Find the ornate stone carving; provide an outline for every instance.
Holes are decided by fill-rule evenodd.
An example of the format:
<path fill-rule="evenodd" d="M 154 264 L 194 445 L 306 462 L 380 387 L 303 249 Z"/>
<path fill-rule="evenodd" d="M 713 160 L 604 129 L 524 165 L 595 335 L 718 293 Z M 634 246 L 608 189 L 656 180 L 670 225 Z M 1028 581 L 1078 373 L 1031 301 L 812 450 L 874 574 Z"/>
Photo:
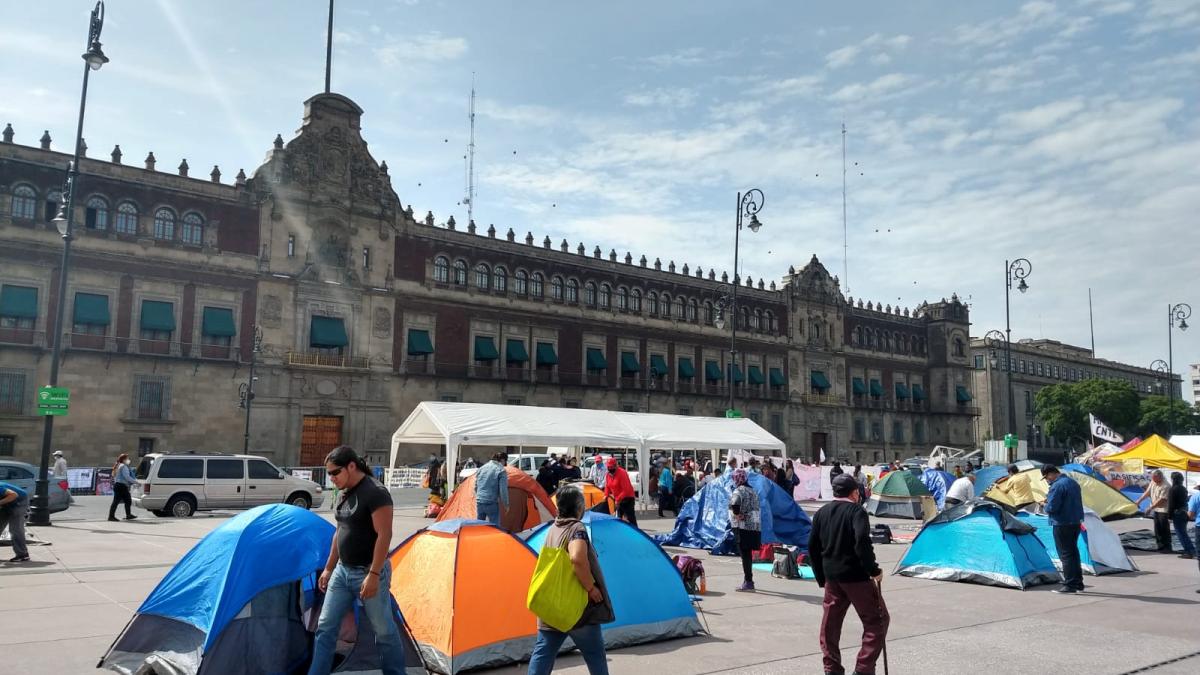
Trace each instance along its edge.
<path fill-rule="evenodd" d="M 272 295 L 266 295 L 263 299 L 262 306 L 260 313 L 260 321 L 262 325 L 268 328 L 277 328 L 281 325 L 282 306 L 282 302 L 279 297 Z"/>
<path fill-rule="evenodd" d="M 390 337 L 392 325 L 392 316 L 390 311 L 384 307 L 375 307 L 373 315 L 373 334 L 375 338 L 384 339 Z"/>

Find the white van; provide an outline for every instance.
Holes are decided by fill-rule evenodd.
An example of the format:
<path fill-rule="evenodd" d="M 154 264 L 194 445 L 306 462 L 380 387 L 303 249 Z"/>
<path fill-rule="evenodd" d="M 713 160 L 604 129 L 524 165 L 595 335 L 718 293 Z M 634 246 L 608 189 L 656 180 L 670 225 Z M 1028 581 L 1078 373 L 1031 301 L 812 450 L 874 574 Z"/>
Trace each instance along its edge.
<path fill-rule="evenodd" d="M 292 476 L 277 468 L 265 458 L 249 455 L 152 453 L 142 457 L 136 472 L 137 485 L 133 489 L 133 503 L 159 516 L 189 517 L 198 510 L 241 509 L 274 503 L 287 503 L 307 509 L 322 505 L 323 487 L 312 481 Z"/>

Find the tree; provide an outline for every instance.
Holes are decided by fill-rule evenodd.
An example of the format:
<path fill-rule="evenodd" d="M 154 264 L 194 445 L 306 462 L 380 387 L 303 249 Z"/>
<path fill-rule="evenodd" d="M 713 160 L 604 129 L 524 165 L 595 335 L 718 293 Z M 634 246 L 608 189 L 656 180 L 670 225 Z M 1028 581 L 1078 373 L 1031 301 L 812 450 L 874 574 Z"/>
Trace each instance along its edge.
<path fill-rule="evenodd" d="M 1173 400 L 1163 396 L 1152 396 L 1142 399 L 1140 408 L 1139 433 L 1145 436 L 1153 433 L 1165 436 L 1169 435 L 1172 427 L 1176 433 L 1185 433 L 1200 427 L 1200 416 L 1196 408 L 1180 400 Z M 1174 419 L 1174 425 L 1170 424 L 1172 415 Z"/>
<path fill-rule="evenodd" d="M 1086 438 L 1088 430 L 1085 414 L 1080 412 L 1078 393 L 1072 384 L 1062 383 L 1045 387 L 1038 391 L 1035 397 L 1035 415 L 1041 421 L 1043 430 L 1047 436 L 1065 442 L 1072 438 Z"/>
<path fill-rule="evenodd" d="M 1076 383 L 1063 383 L 1041 388 L 1035 398 L 1035 411 L 1046 435 L 1065 443 L 1090 438 L 1088 414 L 1094 415 L 1119 433 L 1130 435 L 1137 430 L 1141 419 L 1141 413 L 1138 394 L 1131 385 L 1124 381 L 1092 379 Z"/>

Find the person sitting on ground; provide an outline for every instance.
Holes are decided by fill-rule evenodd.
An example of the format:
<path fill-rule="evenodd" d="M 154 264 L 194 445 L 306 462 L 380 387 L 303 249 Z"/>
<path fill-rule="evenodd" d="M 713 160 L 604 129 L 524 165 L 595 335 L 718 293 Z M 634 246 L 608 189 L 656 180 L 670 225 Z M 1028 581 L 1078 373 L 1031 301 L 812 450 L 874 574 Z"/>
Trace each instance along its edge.
<path fill-rule="evenodd" d="M 1187 508 L 1188 496 L 1187 489 L 1184 483 L 1184 475 L 1177 471 L 1171 474 L 1171 486 L 1169 490 L 1167 510 L 1176 534 L 1184 551 L 1179 557 L 1187 559 L 1195 559 L 1197 551 L 1187 533 Z"/>
<path fill-rule="evenodd" d="M 509 505 L 509 494 L 507 472 L 505 464 L 506 456 L 503 452 L 494 453 L 490 461 L 475 474 L 475 494 L 477 513 L 477 519 L 489 522 L 497 526 L 501 526 L 501 503 L 506 510 Z"/>
<path fill-rule="evenodd" d="M 7 526 L 15 555 L 7 561 L 13 563 L 28 562 L 30 559 L 25 532 L 25 524 L 29 508 L 29 497 L 27 492 L 18 486 L 5 482 L 0 482 L 0 532 Z"/>
<path fill-rule="evenodd" d="M 743 568 L 744 582 L 735 590 L 741 592 L 755 592 L 755 586 L 753 580 L 753 555 L 761 546 L 761 513 L 758 495 L 748 483 L 748 474 L 743 468 L 733 471 L 732 478 L 733 491 L 729 501 L 730 525 L 734 533 Z"/>
<path fill-rule="evenodd" d="M 1009 496 L 1017 509 L 1029 509 L 1034 505 L 1035 499 L 1031 487 L 1030 476 L 1021 472 L 1018 466 L 1010 463 L 1007 468 L 1007 476 L 996 483 L 996 489 Z"/>
<path fill-rule="evenodd" d="M 972 473 L 961 477 L 954 481 L 954 482 L 947 491 L 944 502 L 947 507 L 958 505 L 971 500 L 974 496 L 974 489 L 975 475 Z"/>
<path fill-rule="evenodd" d="M 616 506 L 616 516 L 637 528 L 637 522 L 635 504 L 636 495 L 627 472 L 624 468 L 619 466 L 616 457 L 609 457 L 606 462 L 608 473 L 605 489 L 605 497 L 612 499 Z"/>

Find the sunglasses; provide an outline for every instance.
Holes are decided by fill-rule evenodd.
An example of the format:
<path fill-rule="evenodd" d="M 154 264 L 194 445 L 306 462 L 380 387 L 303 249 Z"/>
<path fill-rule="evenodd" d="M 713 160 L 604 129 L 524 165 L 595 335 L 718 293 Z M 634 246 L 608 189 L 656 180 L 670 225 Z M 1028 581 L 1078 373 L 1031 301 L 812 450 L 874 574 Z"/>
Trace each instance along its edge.
<path fill-rule="evenodd" d="M 335 477 L 341 474 L 345 469 L 344 467 L 331 470 L 327 471 L 327 475 L 331 477 Z"/>

